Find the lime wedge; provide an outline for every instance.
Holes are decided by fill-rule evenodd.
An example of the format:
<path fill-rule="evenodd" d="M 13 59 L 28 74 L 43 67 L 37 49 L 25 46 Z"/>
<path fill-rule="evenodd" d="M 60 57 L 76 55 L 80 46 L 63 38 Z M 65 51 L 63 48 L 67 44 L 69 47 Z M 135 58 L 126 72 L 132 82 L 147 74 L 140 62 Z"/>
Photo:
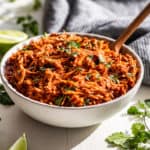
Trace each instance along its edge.
<path fill-rule="evenodd" d="M 0 30 L 0 54 L 4 54 L 7 50 L 16 44 L 23 41 L 27 39 L 28 35 L 23 32 L 15 30 Z"/>
<path fill-rule="evenodd" d="M 23 134 L 12 146 L 8 149 L 10 150 L 27 150 L 27 142 L 25 134 Z"/>

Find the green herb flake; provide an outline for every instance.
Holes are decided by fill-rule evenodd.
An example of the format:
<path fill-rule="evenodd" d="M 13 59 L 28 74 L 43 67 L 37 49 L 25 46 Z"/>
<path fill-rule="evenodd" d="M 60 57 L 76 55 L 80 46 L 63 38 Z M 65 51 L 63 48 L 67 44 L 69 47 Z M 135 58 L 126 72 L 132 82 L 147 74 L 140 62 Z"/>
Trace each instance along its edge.
<path fill-rule="evenodd" d="M 88 99 L 87 97 L 84 101 L 85 105 L 89 105 L 90 101 L 89 97 Z"/>
<path fill-rule="evenodd" d="M 117 84 L 120 82 L 119 79 L 118 75 L 117 74 L 113 74 L 109 76 L 112 81 Z"/>
<path fill-rule="evenodd" d="M 74 41 L 70 41 L 67 45 L 68 48 L 80 48 L 80 43 L 78 43 Z"/>
<path fill-rule="evenodd" d="M 33 48 L 31 47 L 33 46 L 29 45 L 22 48 L 23 51 L 30 50 Z"/>
<path fill-rule="evenodd" d="M 46 72 L 44 71 L 48 68 L 44 67 L 39 67 L 39 70 L 42 72 Z"/>
<path fill-rule="evenodd" d="M 105 63 L 105 67 L 107 68 L 111 68 L 112 63 L 111 62 L 109 63 Z"/>
<path fill-rule="evenodd" d="M 38 83 L 40 79 L 38 78 L 34 78 L 33 81 L 36 85 Z"/>
<path fill-rule="evenodd" d="M 14 103 L 13 102 L 8 95 L 5 90 L 2 84 L 0 84 L 0 104 L 7 105 L 13 105 Z"/>
<path fill-rule="evenodd" d="M 91 77 L 91 74 L 89 72 L 85 77 L 85 79 L 89 81 Z"/>
<path fill-rule="evenodd" d="M 40 7 L 41 9 L 41 5 L 42 5 L 40 0 L 34 0 L 33 6 L 33 10 L 37 11 Z"/>
<path fill-rule="evenodd" d="M 67 92 L 68 90 L 75 91 L 76 88 L 74 87 L 64 87 L 64 88 Z"/>
<path fill-rule="evenodd" d="M 54 102 L 55 105 L 61 106 L 62 101 L 64 100 L 65 96 L 60 96 L 56 98 Z"/>
<path fill-rule="evenodd" d="M 91 60 L 95 57 L 92 55 L 88 55 L 88 59 L 89 57 Z"/>
<path fill-rule="evenodd" d="M 59 50 L 64 52 L 68 54 L 72 53 L 71 52 L 71 49 L 63 47 L 60 47 Z"/>

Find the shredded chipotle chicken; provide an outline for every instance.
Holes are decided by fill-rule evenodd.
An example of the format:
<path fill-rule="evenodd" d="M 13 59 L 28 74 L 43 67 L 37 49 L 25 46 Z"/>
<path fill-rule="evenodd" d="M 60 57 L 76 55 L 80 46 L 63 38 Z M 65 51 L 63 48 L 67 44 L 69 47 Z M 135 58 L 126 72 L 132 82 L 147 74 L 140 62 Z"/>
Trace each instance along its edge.
<path fill-rule="evenodd" d="M 39 39 L 31 41 L 30 44 L 26 45 L 13 54 L 8 60 L 6 66 L 5 70 L 5 74 L 7 79 L 14 88 L 24 95 L 33 99 L 37 101 L 51 105 L 55 105 L 71 107 L 75 106 L 76 107 L 90 105 L 94 105 L 110 101 L 126 93 L 135 85 L 137 78 L 139 70 L 136 60 L 130 54 L 126 53 L 118 53 L 111 49 L 108 41 L 102 40 L 101 39 L 64 33 L 58 34 L 54 33 L 49 35 L 45 35 Z"/>

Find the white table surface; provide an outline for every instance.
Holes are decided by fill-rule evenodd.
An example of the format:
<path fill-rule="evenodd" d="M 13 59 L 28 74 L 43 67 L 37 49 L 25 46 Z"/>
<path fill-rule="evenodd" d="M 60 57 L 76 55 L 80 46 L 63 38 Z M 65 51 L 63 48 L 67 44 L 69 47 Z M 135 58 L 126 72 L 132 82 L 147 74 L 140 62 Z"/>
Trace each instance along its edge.
<path fill-rule="evenodd" d="M 65 128 L 60 128 L 46 125 L 32 119 L 22 112 L 16 105 L 7 107 L 2 105 L 0 105 L 0 115 L 2 119 L 0 123 L 0 150 L 7 150 L 10 145 L 20 136 L 25 132 L 27 136 L 28 144 L 28 150 L 115 150 L 115 148 L 108 147 L 108 145 L 105 141 L 105 138 L 113 132 L 120 131 L 125 131 L 129 129 L 132 122 L 130 118 L 126 115 L 126 112 L 127 108 L 124 108 L 124 110 L 111 118 L 98 125 L 93 126 L 84 128 L 69 129 Z M 137 94 L 130 104 L 133 103 L 138 100 L 143 100 L 146 98 L 150 98 L 150 87 L 148 87 L 142 86 Z"/>
<path fill-rule="evenodd" d="M 2 119 L 0 122 L 0 150 L 7 150 L 14 142 L 19 137 L 25 132 L 27 137 L 28 143 L 28 150 L 115 150 L 115 148 L 110 148 L 106 142 L 105 143 L 105 138 L 112 133 L 118 131 L 124 131 L 130 128 L 132 122 L 130 118 L 125 114 L 127 108 L 124 108 L 124 110 L 111 118 L 98 125 L 92 126 L 90 127 L 73 129 L 59 128 L 51 126 L 46 125 L 32 119 L 22 112 L 16 105 L 10 106 L 6 106 L 0 105 L 0 116 Z M 142 86 L 134 99 L 131 103 L 137 100 L 143 100 L 146 98 L 150 98 L 150 87 L 146 87 Z M 18 28 L 13 20 L 9 19 L 5 22 L 2 20 L 0 20 L 0 29 L 5 28 Z M 22 2 L 25 2 L 24 0 L 18 0 L 17 3 L 13 4 L 13 7 L 12 12 L 16 12 L 13 9 L 17 9 L 17 7 L 21 7 Z M 40 23 L 42 18 L 39 16 L 43 16 L 41 12 L 38 12 L 33 14 L 38 20 Z M 6 4 L 4 8 L 1 2 L 5 2 L 5 0 L 0 0 L 1 8 L 0 16 L 3 9 L 7 7 Z M 8 11 L 8 16 L 13 18 L 16 14 L 10 16 Z M 26 4 L 31 1 L 33 0 L 27 0 Z M 11 15 L 11 10 L 10 13 Z"/>

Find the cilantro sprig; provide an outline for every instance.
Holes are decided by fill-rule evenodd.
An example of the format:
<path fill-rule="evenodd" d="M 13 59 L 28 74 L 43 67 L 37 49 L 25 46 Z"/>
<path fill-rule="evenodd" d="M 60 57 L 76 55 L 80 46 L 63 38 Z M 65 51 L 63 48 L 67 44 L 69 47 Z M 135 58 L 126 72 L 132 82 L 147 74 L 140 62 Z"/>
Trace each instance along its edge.
<path fill-rule="evenodd" d="M 74 41 L 70 41 L 69 43 L 68 41 L 67 47 L 70 48 L 80 48 L 80 43 Z"/>
<path fill-rule="evenodd" d="M 33 10 L 37 11 L 40 7 L 41 9 L 41 5 L 42 5 L 40 0 L 34 0 L 33 9 Z"/>
<path fill-rule="evenodd" d="M 30 15 L 26 15 L 28 16 L 19 16 L 17 19 L 16 23 L 21 26 L 22 30 L 30 36 L 34 35 L 38 35 L 39 33 L 39 29 L 38 22 Z"/>
<path fill-rule="evenodd" d="M 13 102 L 8 95 L 5 90 L 2 84 L 0 84 L 0 104 L 7 105 L 13 105 L 14 103 Z"/>
<path fill-rule="evenodd" d="M 147 117 L 150 118 L 150 99 L 147 99 L 143 101 L 145 102 L 138 102 L 138 104 L 132 106 L 127 110 L 127 114 L 140 119 L 140 121 L 133 123 L 131 127 L 131 131 L 129 135 L 129 133 L 119 132 L 114 133 L 106 138 L 106 141 L 110 144 L 115 147 L 117 147 L 121 150 L 150 150 L 150 144 L 149 146 L 150 136 L 150 131 L 148 126 L 146 123 L 146 119 Z"/>

